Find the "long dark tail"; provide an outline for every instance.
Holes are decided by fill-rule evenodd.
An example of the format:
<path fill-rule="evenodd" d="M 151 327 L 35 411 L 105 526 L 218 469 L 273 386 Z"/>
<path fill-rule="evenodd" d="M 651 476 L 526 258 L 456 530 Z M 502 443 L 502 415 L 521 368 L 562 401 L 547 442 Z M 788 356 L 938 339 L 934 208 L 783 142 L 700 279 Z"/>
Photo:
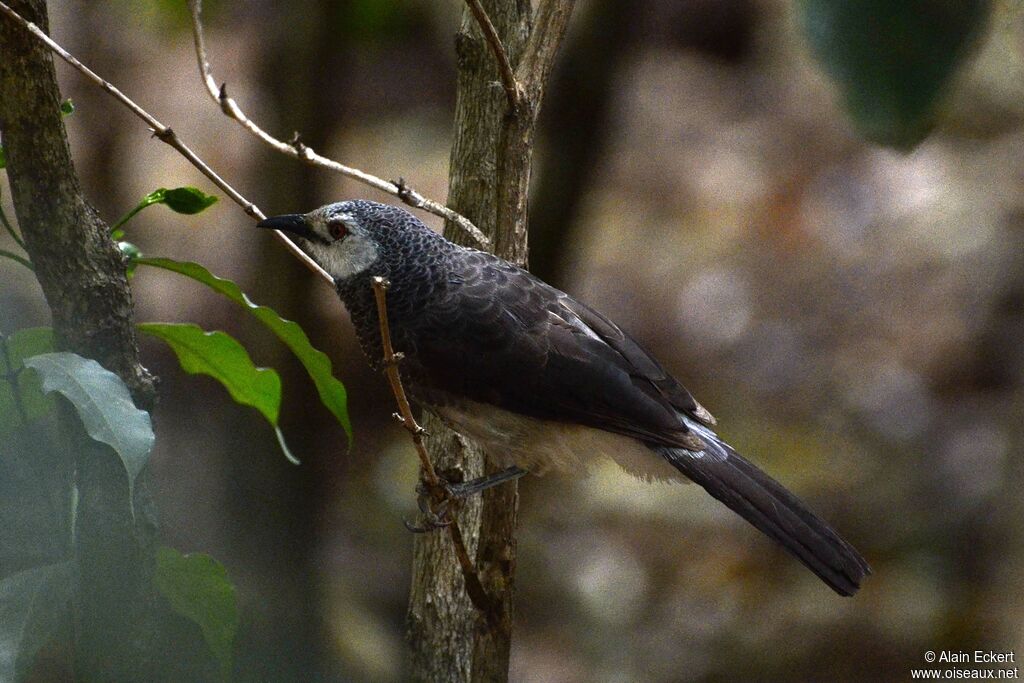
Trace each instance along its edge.
<path fill-rule="evenodd" d="M 697 453 L 681 449 L 660 449 L 661 453 L 681 472 L 761 531 L 778 542 L 840 595 L 849 596 L 858 591 L 861 580 L 872 571 L 864 558 L 801 501 L 780 484 L 737 453 L 709 429 L 686 418 L 686 422 L 708 444 L 706 449 Z"/>

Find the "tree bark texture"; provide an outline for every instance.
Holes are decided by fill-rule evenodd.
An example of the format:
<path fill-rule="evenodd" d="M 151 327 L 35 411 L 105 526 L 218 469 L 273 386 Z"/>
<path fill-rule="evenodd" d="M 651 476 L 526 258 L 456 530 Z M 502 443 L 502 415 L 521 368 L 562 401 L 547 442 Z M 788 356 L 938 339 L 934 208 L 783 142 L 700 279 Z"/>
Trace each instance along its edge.
<path fill-rule="evenodd" d="M 152 379 L 140 363 L 133 319 L 133 303 L 122 256 L 108 236 L 109 229 L 84 198 L 73 165 L 59 107 L 60 97 L 51 56 L 28 32 L 5 17 L 0 17 L 0 130 L 7 157 L 7 171 L 17 218 L 51 314 L 59 346 L 96 360 L 123 379 L 139 405 L 149 410 L 155 397 Z M 134 518 L 128 498 L 127 476 L 114 451 L 86 439 L 70 409 L 62 416 L 72 445 L 64 456 L 76 467 L 80 496 L 77 516 L 78 598 L 76 613 L 76 668 L 80 677 L 92 680 L 145 680 L 155 673 L 155 655 L 159 650 L 157 615 L 151 577 L 155 523 L 144 477 L 137 482 Z M 29 20 L 48 31 L 45 0 L 13 0 L 11 7 Z"/>
<path fill-rule="evenodd" d="M 458 71 L 454 142 L 450 162 L 448 206 L 471 220 L 492 239 L 497 255 L 525 266 L 527 255 L 527 200 L 534 131 L 546 77 L 574 2 L 542 0 L 534 19 L 529 0 L 483 0 L 483 5 L 498 33 L 524 91 L 523 101 L 516 111 L 510 111 L 506 94 L 501 86 L 495 58 L 468 8 L 464 12 L 456 43 Z M 456 516 L 485 588 L 495 600 L 495 607 L 485 615 L 470 602 L 447 533 L 430 533 L 416 537 L 412 587 L 408 615 L 412 678 L 419 681 L 507 681 L 512 631 L 518 497 L 515 481 L 487 490 L 482 496 L 466 501 Z M 427 444 L 438 473 L 454 482 L 474 478 L 498 469 L 481 451 L 431 416 L 426 416 Z M 458 242 L 460 233 L 449 224 L 445 235 Z"/>

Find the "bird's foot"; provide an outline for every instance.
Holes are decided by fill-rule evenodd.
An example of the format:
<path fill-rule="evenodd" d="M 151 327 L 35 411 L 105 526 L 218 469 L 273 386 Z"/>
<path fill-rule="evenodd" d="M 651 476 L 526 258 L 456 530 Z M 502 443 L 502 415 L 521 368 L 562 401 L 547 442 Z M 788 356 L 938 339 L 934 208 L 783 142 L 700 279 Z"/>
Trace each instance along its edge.
<path fill-rule="evenodd" d="M 424 533 L 448 526 L 454 521 L 450 514 L 452 510 L 452 503 L 455 499 L 450 492 L 448 483 L 442 479 L 435 486 L 422 481 L 416 486 L 417 498 L 417 504 L 424 520 L 421 526 L 415 525 L 406 520 L 402 521 L 409 531 L 415 533 Z"/>
<path fill-rule="evenodd" d="M 417 486 L 417 503 L 424 519 L 423 526 L 418 526 L 405 521 L 406 528 L 413 533 L 424 533 L 448 526 L 454 521 L 452 515 L 454 510 L 462 500 L 503 483 L 517 479 L 526 474 L 526 470 L 513 466 L 493 474 L 459 483 L 452 483 L 441 477 L 435 485 L 422 480 Z"/>

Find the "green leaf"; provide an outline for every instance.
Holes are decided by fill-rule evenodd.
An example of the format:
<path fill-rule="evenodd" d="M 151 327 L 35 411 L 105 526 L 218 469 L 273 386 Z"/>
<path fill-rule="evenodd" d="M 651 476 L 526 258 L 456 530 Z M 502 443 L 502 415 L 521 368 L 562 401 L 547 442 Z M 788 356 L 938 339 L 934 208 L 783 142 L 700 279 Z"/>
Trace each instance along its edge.
<path fill-rule="evenodd" d="M 200 190 L 190 186 L 185 186 L 173 189 L 160 188 L 148 194 L 131 210 L 123 216 L 111 226 L 111 238 L 119 241 L 124 235 L 124 231 L 120 228 L 144 209 L 155 204 L 165 204 L 175 212 L 183 214 L 198 214 L 216 202 L 218 198 L 212 195 L 207 195 Z"/>
<path fill-rule="evenodd" d="M 244 347 L 228 334 L 219 331 L 205 332 L 195 324 L 165 323 L 142 323 L 137 326 L 143 332 L 161 339 L 171 347 L 177 356 L 182 369 L 191 374 L 205 374 L 219 381 L 228 391 L 235 402 L 255 408 L 273 425 L 277 425 L 281 399 L 281 381 L 278 373 L 271 369 L 256 367 Z"/>
<path fill-rule="evenodd" d="M 13 574 L 0 581 L 0 681 L 24 680 L 28 675 L 37 654 L 63 626 L 70 622 L 70 603 L 72 592 L 72 567 L 68 561 L 34 568 Z"/>
<path fill-rule="evenodd" d="M 296 465 L 300 462 L 292 453 L 278 424 L 278 415 L 281 410 L 281 377 L 275 372 L 267 368 L 257 368 L 245 348 L 228 334 L 221 332 L 205 332 L 196 325 L 173 323 L 143 323 L 137 327 L 141 331 L 163 340 L 174 350 L 182 370 L 192 375 L 208 375 L 221 383 L 235 401 L 256 408 L 270 424 L 286 458 Z"/>
<path fill-rule="evenodd" d="M 910 149 L 924 139 L 933 126 L 938 106 L 949 82 L 985 23 L 990 11 L 991 0 L 802 0 L 800 7 L 803 25 L 813 52 L 841 90 L 849 114 L 861 134 L 872 141 L 902 149 Z"/>
<path fill-rule="evenodd" d="M 75 107 L 72 100 L 69 98 L 62 101 L 60 105 L 60 110 L 63 116 L 68 116 L 75 112 Z"/>
<path fill-rule="evenodd" d="M 5 372 L 9 369 L 18 370 L 26 358 L 44 353 L 52 352 L 55 348 L 54 333 L 52 328 L 48 327 L 21 328 L 8 336 L 6 341 L 8 353 L 12 362 L 11 369 L 5 365 L 6 357 L 0 361 L 0 367 Z"/>
<path fill-rule="evenodd" d="M 350 441 L 352 432 L 347 409 L 347 395 L 343 384 L 333 376 L 330 359 L 311 345 L 306 334 L 297 323 L 281 318 L 273 309 L 253 303 L 232 281 L 214 276 L 208 270 L 196 263 L 175 261 L 167 258 L 146 257 L 138 259 L 136 263 L 169 270 L 186 276 L 200 282 L 244 307 L 282 340 L 302 363 L 317 388 L 321 401 L 332 413 L 344 429 Z"/>
<path fill-rule="evenodd" d="M 206 194 L 194 187 L 187 186 L 165 191 L 163 203 L 177 213 L 186 214 L 198 214 L 213 205 L 219 199 L 215 196 Z"/>
<path fill-rule="evenodd" d="M 24 365 L 35 370 L 41 378 L 43 392 L 59 392 L 75 407 L 88 435 L 93 439 L 108 445 L 118 454 L 128 474 L 129 493 L 131 497 L 135 480 L 147 462 L 155 439 L 149 413 L 136 407 L 126 386 L 117 375 L 105 369 L 98 362 L 67 352 L 57 352 L 38 355 L 24 359 Z"/>
<path fill-rule="evenodd" d="M 31 372 L 22 372 L 24 358 L 54 351 L 53 329 L 48 327 L 20 329 L 6 338 L 0 337 L 0 438 L 27 421 L 32 421 L 52 411 L 55 406 L 54 398 L 44 393 L 38 376 Z M 17 396 L 14 383 L 10 379 L 16 376 Z"/>
<path fill-rule="evenodd" d="M 226 388 L 237 403 L 255 408 L 264 416 L 274 429 L 278 441 L 286 458 L 295 464 L 300 464 L 288 447 L 278 425 L 278 420 L 281 398 L 281 382 L 278 373 L 272 369 L 255 367 L 245 348 L 228 334 L 219 331 L 205 332 L 194 324 L 162 323 L 141 323 L 138 328 L 143 332 L 162 339 L 175 351 L 182 369 L 191 374 L 206 374 L 217 380 Z"/>
<path fill-rule="evenodd" d="M 160 593 L 164 595 L 174 611 L 198 624 L 210 649 L 220 663 L 222 676 L 226 681 L 230 676 L 232 668 L 233 645 L 239 622 L 235 588 L 229 581 L 226 569 L 219 563 L 208 555 L 196 553 L 184 555 L 170 547 L 160 547 L 157 551 L 157 561 L 154 581 Z"/>
<path fill-rule="evenodd" d="M 111 238 L 117 241 L 124 237 L 124 231 L 120 228 L 141 211 L 150 206 L 162 202 L 166 191 L 163 187 L 157 190 L 148 194 L 132 209 L 113 224 L 110 229 L 111 233 Z"/>

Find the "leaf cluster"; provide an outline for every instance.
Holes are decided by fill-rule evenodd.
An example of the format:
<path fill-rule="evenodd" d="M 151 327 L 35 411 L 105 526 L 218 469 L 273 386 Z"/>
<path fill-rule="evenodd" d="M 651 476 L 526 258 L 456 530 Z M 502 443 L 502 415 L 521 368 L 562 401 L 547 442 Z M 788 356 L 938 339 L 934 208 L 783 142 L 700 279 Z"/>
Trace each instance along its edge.
<path fill-rule="evenodd" d="M 0 338 L 0 464 L 15 482 L 19 478 L 38 485 L 41 473 L 32 470 L 51 452 L 70 452 L 58 431 L 45 425 L 60 398 L 70 406 L 81 425 L 84 437 L 108 447 L 123 465 L 130 501 L 136 480 L 148 462 L 156 438 L 149 413 L 136 407 L 124 381 L 92 359 L 57 350 L 52 328 L 26 328 Z M 35 656 L 49 641 L 70 628 L 76 595 L 75 518 L 78 491 L 72 479 L 53 481 L 39 490 L 30 486 L 14 492 L 0 486 L 0 512 L 9 502 L 33 511 L 22 536 L 66 535 L 62 542 L 38 552 L 12 542 L 9 554 L 5 549 L 6 536 L 0 534 L 0 558 L 5 566 L 29 565 L 13 573 L 0 571 L 0 680 L 22 680 L 29 676 Z M 232 281 L 217 277 L 198 264 L 146 256 L 133 244 L 124 240 L 126 224 L 146 208 L 161 204 L 182 215 L 199 214 L 218 200 L 191 186 L 152 191 L 110 229 L 123 254 L 130 273 L 140 264 L 182 275 L 229 299 L 262 323 L 292 351 L 309 374 L 323 402 L 351 439 L 345 387 L 333 376 L 331 361 L 311 344 L 301 326 L 254 302 Z M 243 344 L 223 331 L 207 331 L 190 322 L 149 322 L 138 324 L 139 331 L 169 345 L 185 373 L 206 375 L 220 382 L 234 401 L 253 408 L 270 424 L 287 459 L 299 463 L 287 448 L 279 423 L 282 394 L 281 378 L 275 370 L 256 366 Z M 155 561 L 154 588 L 165 599 L 169 609 L 197 625 L 224 679 L 231 677 L 233 642 L 239 622 L 235 591 L 225 568 L 208 555 L 182 554 L 171 548 L 160 548 Z M 0 210 L 4 227 L 22 248 L 23 240 Z M 33 267 L 29 259 L 5 253 L 28 267 Z M 64 499 L 51 515 L 52 498 Z M 66 116 L 74 110 L 69 101 L 61 107 Z"/>

